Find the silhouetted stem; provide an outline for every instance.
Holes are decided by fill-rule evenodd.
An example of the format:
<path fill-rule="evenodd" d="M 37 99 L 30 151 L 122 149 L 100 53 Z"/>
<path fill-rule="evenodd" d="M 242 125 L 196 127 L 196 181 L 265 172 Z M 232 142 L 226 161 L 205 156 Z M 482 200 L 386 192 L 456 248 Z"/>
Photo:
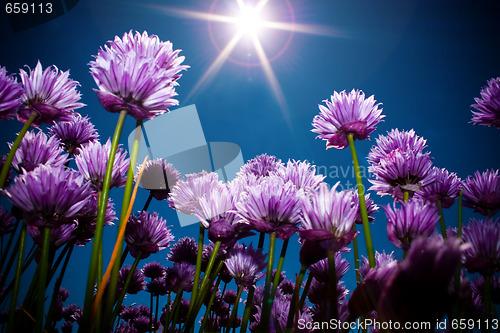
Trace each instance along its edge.
<path fill-rule="evenodd" d="M 283 243 L 281 252 L 274 278 L 270 297 L 273 299 L 276 293 L 283 266 L 286 253 L 289 240 L 290 239 L 286 239 Z"/>
<path fill-rule="evenodd" d="M 49 255 L 50 239 L 51 229 L 48 227 L 43 227 L 43 239 L 41 256 L 39 264 L 40 268 L 40 273 L 38 283 L 38 293 L 37 308 L 35 328 L 35 332 L 42 333 L 43 330 L 44 307 L 46 284 L 47 280 Z"/>
<path fill-rule="evenodd" d="M 442 211 L 442 206 L 440 201 L 439 199 L 436 203 L 436 204 L 439 209 L 438 214 L 439 212 L 439 220 L 440 224 L 441 232 L 443 239 L 447 239 L 446 227 Z"/>
<path fill-rule="evenodd" d="M 270 234 L 270 241 L 268 262 L 267 267 L 265 284 L 263 302 L 262 314 L 261 321 L 260 325 L 262 330 L 267 330 L 269 323 L 271 308 L 272 310 L 273 299 L 269 297 L 270 291 L 271 277 L 273 269 L 274 253 L 276 235 L 275 231 Z"/>
<path fill-rule="evenodd" d="M 15 322 L 15 313 L 20 282 L 22 272 L 23 260 L 26 236 L 26 231 L 27 227 L 24 221 L 19 238 L 18 257 L 16 268 L 15 278 L 14 283 L 14 288 L 11 300 L 9 312 L 9 316 L 8 329 L 9 333 L 16 331 L 14 326 Z"/>
<path fill-rule="evenodd" d="M 302 265 L 299 273 L 296 279 L 296 282 L 294 291 L 290 305 L 290 306 L 287 319 L 287 328 L 291 328 L 294 322 L 295 311 L 297 307 L 298 308 L 299 308 L 297 302 L 299 301 L 299 297 L 300 289 L 303 279 L 304 276 L 306 272 L 307 268 L 305 265 Z"/>

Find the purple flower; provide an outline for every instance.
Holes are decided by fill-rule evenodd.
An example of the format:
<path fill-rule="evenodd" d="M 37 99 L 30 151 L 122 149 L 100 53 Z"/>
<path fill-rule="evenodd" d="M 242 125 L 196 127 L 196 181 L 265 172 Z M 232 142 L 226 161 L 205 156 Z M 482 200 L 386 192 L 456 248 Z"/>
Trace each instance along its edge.
<path fill-rule="evenodd" d="M 24 86 L 24 92 L 21 98 L 23 106 L 18 112 L 18 119 L 23 122 L 27 121 L 33 111 L 38 114 L 32 125 L 37 127 L 43 123 L 52 123 L 56 121 L 69 121 L 75 109 L 85 106 L 85 104 L 79 102 L 81 95 L 76 89 L 79 83 L 69 78 L 69 70 L 65 72 L 59 72 L 57 67 L 48 67 L 42 71 L 42 66 L 39 61 L 34 70 L 29 69 L 29 75 L 24 70 L 20 69 L 20 76 Z"/>
<path fill-rule="evenodd" d="M 184 213 L 192 216 L 195 212 L 195 209 L 200 207 L 199 204 L 199 199 L 206 194 L 209 193 L 219 187 L 224 186 L 222 182 L 218 180 L 218 176 L 217 173 L 203 171 L 199 173 L 187 174 L 186 176 L 186 180 L 181 180 L 175 185 L 170 194 L 170 198 L 168 200 L 171 207 Z"/>
<path fill-rule="evenodd" d="M 460 189 L 461 181 L 455 173 L 451 173 L 447 170 L 434 167 L 433 170 L 435 180 L 430 184 L 422 188 L 422 190 L 416 193 L 416 197 L 427 201 L 431 203 L 435 203 L 439 200 L 442 207 L 444 208 L 448 208 L 452 206 L 456 197 L 458 197 Z"/>
<path fill-rule="evenodd" d="M 423 153 L 423 149 L 427 147 L 425 139 L 416 135 L 415 131 L 412 129 L 408 131 L 400 131 L 397 129 L 393 129 L 385 135 L 380 135 L 376 140 L 376 146 L 373 146 L 370 151 L 367 158 L 370 164 L 377 164 L 389 154 L 396 150 L 403 152 Z"/>
<path fill-rule="evenodd" d="M 376 179 L 368 179 L 374 185 L 369 189 L 375 191 L 381 196 L 390 194 L 396 199 L 403 200 L 403 191 L 407 191 L 411 197 L 415 192 L 419 191 L 425 186 L 433 182 L 436 177 L 432 171 L 433 166 L 431 158 L 428 153 L 415 152 L 411 151 L 407 152 L 395 150 L 379 161 L 379 163 L 369 166 L 369 172 L 373 174 Z"/>
<path fill-rule="evenodd" d="M 372 269 L 379 269 L 396 264 L 398 263 L 394 257 L 393 252 L 386 254 L 385 250 L 381 253 L 377 251 L 375 253 L 375 267 Z M 369 263 L 369 259 L 363 256 L 362 255 L 361 266 L 358 270 L 359 274 L 360 274 L 361 278 L 365 278 L 371 269 Z"/>
<path fill-rule="evenodd" d="M 141 180 L 141 186 L 149 191 L 154 198 L 158 200 L 165 200 L 173 187 L 176 185 L 180 177 L 179 172 L 175 169 L 171 163 L 167 163 L 163 158 L 153 159 L 146 162 Z"/>
<path fill-rule="evenodd" d="M 14 118 L 17 111 L 21 104 L 20 96 L 22 95 L 23 91 L 22 85 L 18 83 L 16 78 L 12 74 L 7 76 L 7 71 L 5 67 L 0 67 L 0 119 L 10 119 Z"/>
<path fill-rule="evenodd" d="M 136 294 L 141 291 L 145 289 L 145 284 L 144 276 L 140 269 L 136 269 L 132 274 L 132 278 L 125 293 L 132 294 Z M 121 292 L 125 286 L 125 283 L 131 271 L 131 265 L 128 265 L 120 269 L 118 277 L 117 294 Z"/>
<path fill-rule="evenodd" d="M 410 322 L 434 321 L 442 317 L 444 313 L 451 309 L 453 298 L 450 294 L 449 287 L 460 261 L 462 251 L 459 239 L 451 238 L 444 241 L 436 237 L 429 240 L 422 236 L 413 242 L 406 259 L 399 266 L 386 285 L 378 303 L 378 313 L 380 320 L 397 322 L 401 323 Z"/>
<path fill-rule="evenodd" d="M 153 295 L 166 295 L 169 291 L 167 287 L 165 278 L 163 277 L 159 277 L 151 279 L 151 281 L 147 283 L 146 287 L 146 291 L 152 294 Z"/>
<path fill-rule="evenodd" d="M 88 117 L 83 117 L 76 112 L 69 121 L 62 121 L 55 124 L 49 128 L 49 135 L 54 136 L 59 140 L 63 149 L 71 154 L 78 153 L 77 149 L 93 141 L 97 140 L 99 136 L 94 126 L 90 121 Z"/>
<path fill-rule="evenodd" d="M 131 31 L 125 34 L 121 40 L 117 35 L 104 49 L 100 49 L 94 61 L 90 61 L 90 70 L 99 90 L 95 90 L 103 107 L 109 112 L 118 112 L 125 110 L 136 119 L 151 119 L 165 112 L 171 106 L 178 105 L 178 101 L 172 97 L 177 95 L 174 87 L 178 85 L 177 81 L 181 76 L 179 72 L 189 67 L 181 64 L 185 58 L 177 56 L 180 50 L 173 50 L 170 42 L 161 42 L 155 34 L 150 36 L 144 31 L 142 35 L 137 31 L 134 35 Z"/>
<path fill-rule="evenodd" d="M 85 208 L 83 208 L 76 220 L 79 226 L 74 230 L 73 234 L 76 238 L 75 245 L 82 246 L 91 241 L 95 234 L 96 223 L 97 219 L 97 206 L 98 196 L 95 194 L 89 198 Z M 114 209 L 114 205 L 110 198 L 108 201 L 104 221 L 104 225 L 113 225 L 112 221 L 117 220 Z"/>
<path fill-rule="evenodd" d="M 165 268 L 159 263 L 155 261 L 153 261 L 145 264 L 143 268 L 143 272 L 144 276 L 153 279 L 163 277 L 164 277 L 165 273 Z"/>
<path fill-rule="evenodd" d="M 101 145 L 98 141 L 90 142 L 86 146 L 79 148 L 75 157 L 75 162 L 79 170 L 84 176 L 87 181 L 91 183 L 96 192 L 102 190 L 105 175 L 111 147 L 111 143 L 109 138 L 105 145 Z M 126 156 L 126 153 L 120 148 L 118 148 L 113 164 L 112 177 L 110 187 L 120 187 L 125 185 L 126 179 L 125 177 L 129 166 L 129 160 Z"/>
<path fill-rule="evenodd" d="M 167 288 L 171 291 L 178 293 L 181 289 L 188 292 L 191 292 L 194 284 L 195 267 L 191 264 L 184 262 L 179 263 L 174 263 L 173 267 L 168 267 L 166 270 L 165 279 Z"/>
<path fill-rule="evenodd" d="M 83 181 L 83 177 L 76 172 L 68 170 L 63 167 L 54 167 L 41 165 L 31 172 L 21 175 L 15 179 L 14 184 L 4 191 L 5 194 L 12 203 L 24 211 L 24 218 L 29 225 L 33 225 L 37 227 L 57 227 L 63 224 L 67 224 L 72 223 L 86 205 L 91 195 L 91 191 L 89 185 Z"/>
<path fill-rule="evenodd" d="M 135 215 L 131 215 L 127 224 L 125 234 L 125 241 L 130 249 L 130 253 L 135 259 L 140 254 L 142 259 L 149 257 L 151 254 L 167 248 L 174 238 L 169 229 L 166 225 L 166 221 L 162 218 L 156 212 L 150 213 L 146 211 L 142 211 Z"/>
<path fill-rule="evenodd" d="M 475 279 L 470 283 L 471 290 L 474 296 L 481 298 L 481 302 L 484 295 L 484 285 L 485 281 L 483 276 L 481 275 Z M 500 276 L 493 276 L 491 279 L 491 288 L 492 286 L 491 295 L 493 304 L 500 304 Z"/>
<path fill-rule="evenodd" d="M 488 82 L 488 86 L 483 88 L 480 93 L 481 98 L 475 98 L 476 104 L 470 105 L 477 110 L 472 112 L 473 116 L 471 122 L 478 125 L 493 126 L 500 128 L 500 77 L 490 79 Z"/>
<path fill-rule="evenodd" d="M 463 243 L 470 245 L 465 250 L 465 264 L 464 264 L 468 271 L 472 273 L 479 272 L 483 275 L 492 275 L 500 270 L 500 219 L 493 220 L 493 219 L 488 218 L 485 220 L 481 220 L 471 219 L 467 226 L 464 227 L 463 232 Z"/>
<path fill-rule="evenodd" d="M 408 250 L 412 241 L 419 236 L 423 236 L 427 237 L 431 235 L 439 218 L 437 207 L 433 205 L 424 203 L 420 201 L 401 202 L 401 208 L 396 208 L 396 203 L 394 203 L 394 210 L 388 205 L 383 207 L 388 219 L 387 230 L 389 240 L 396 246 L 405 250 Z"/>
<path fill-rule="evenodd" d="M 323 259 L 314 264 L 309 267 L 310 273 L 315 279 L 321 282 L 328 282 L 328 278 L 329 268 L 328 259 Z M 338 251 L 335 255 L 335 261 L 336 277 L 337 281 L 341 279 L 348 270 L 349 270 L 350 266 L 347 260 L 341 257 L 341 253 Z"/>
<path fill-rule="evenodd" d="M 327 184 L 323 183 L 317 193 L 308 200 L 303 200 L 302 224 L 299 233 L 300 237 L 306 240 L 315 241 L 326 250 L 333 251 L 337 251 L 349 244 L 356 234 L 351 230 L 355 220 L 359 205 L 355 201 L 353 191 L 337 191 L 338 182 L 330 191 Z"/>
<path fill-rule="evenodd" d="M 228 289 L 227 291 L 226 289 L 222 297 L 223 301 L 228 304 L 231 305 L 236 301 L 236 297 L 237 295 L 236 291 L 232 289 Z"/>
<path fill-rule="evenodd" d="M 262 181 L 262 183 L 251 187 L 247 189 L 248 192 L 242 194 L 241 201 L 236 204 L 237 213 L 245 222 L 250 224 L 252 228 L 258 231 L 267 233 L 276 232 L 276 236 L 281 239 L 288 239 L 295 233 L 297 229 L 296 225 L 300 222 L 301 203 L 304 197 L 303 191 L 298 189 L 289 181 L 285 183 L 282 179 L 275 176 L 270 176 Z"/>
<path fill-rule="evenodd" d="M 76 224 L 64 224 L 55 228 L 51 228 L 50 233 L 50 247 L 56 249 L 74 239 L 73 233 L 77 227 Z M 43 232 L 36 226 L 31 225 L 27 227 L 27 230 L 30 235 L 35 243 L 41 248 L 43 244 Z"/>
<path fill-rule="evenodd" d="M 229 253 L 225 261 L 225 264 L 231 276 L 234 278 L 237 285 L 248 289 L 265 275 L 261 272 L 266 266 L 266 255 L 262 254 L 261 249 L 254 250 L 251 243 L 250 246 L 235 246 Z"/>
<path fill-rule="evenodd" d="M 68 161 L 68 157 L 59 146 L 60 143 L 58 139 L 54 137 L 47 138 L 47 135 L 40 131 L 27 131 L 15 153 L 12 165 L 16 172 L 20 174 L 25 170 L 29 172 L 36 168 L 39 165 L 46 165 L 56 167 L 64 165 Z"/>
<path fill-rule="evenodd" d="M 298 189 L 302 189 L 306 194 L 312 194 L 317 191 L 319 187 L 321 182 L 324 180 L 325 176 L 316 174 L 316 167 L 304 161 L 303 162 L 293 160 L 295 161 L 288 161 L 286 166 L 279 166 L 275 174 L 284 180 L 284 182 L 291 181 Z"/>
<path fill-rule="evenodd" d="M 276 157 L 272 155 L 262 154 L 250 160 L 244 165 L 240 169 L 237 176 L 242 176 L 252 174 L 258 177 L 266 177 L 270 175 L 270 173 L 277 171 L 283 164 L 280 159 L 276 159 Z"/>
<path fill-rule="evenodd" d="M 312 132 L 320 134 L 316 137 L 327 141 L 326 148 L 333 148 L 342 149 L 349 146 L 348 135 L 353 135 L 353 139 L 362 140 L 368 139 L 370 134 L 375 130 L 375 125 L 381 122 L 385 115 L 381 115 L 382 110 L 376 102 L 373 95 L 366 99 L 363 91 L 353 89 L 350 93 L 346 93 L 345 90 L 338 93 L 335 91 L 331 98 L 331 102 L 325 99 L 326 107 L 319 104 L 320 114 L 315 116 L 312 124 L 314 128 Z"/>
<path fill-rule="evenodd" d="M 366 194 L 365 197 L 365 202 L 367 210 L 368 220 L 370 222 L 374 221 L 375 219 L 372 215 L 378 211 L 379 210 L 379 206 L 371 199 L 370 198 L 370 194 Z M 358 224 L 363 224 L 361 213 L 361 208 L 359 205 L 359 198 L 358 194 L 356 190 L 352 190 L 354 195 L 354 202 L 358 204 L 359 207 L 356 216 L 355 223 Z"/>
<path fill-rule="evenodd" d="M 500 180 L 499 169 L 495 170 L 488 170 L 482 173 L 476 171 L 473 176 L 469 176 L 463 184 L 463 193 L 465 200 L 462 205 L 473 208 L 475 211 L 487 216 L 491 216 L 497 213 L 500 209 Z"/>
<path fill-rule="evenodd" d="M 2 236 L 11 232 L 12 231 L 12 227 L 15 225 L 14 220 L 15 220 L 13 215 L 4 210 L 4 209 L 1 205 L 0 208 L 0 236 Z"/>
<path fill-rule="evenodd" d="M 180 239 L 170 248 L 170 252 L 166 260 L 176 263 L 185 262 L 195 265 L 196 264 L 197 252 L 198 246 L 194 239 L 189 237 L 185 237 Z"/>

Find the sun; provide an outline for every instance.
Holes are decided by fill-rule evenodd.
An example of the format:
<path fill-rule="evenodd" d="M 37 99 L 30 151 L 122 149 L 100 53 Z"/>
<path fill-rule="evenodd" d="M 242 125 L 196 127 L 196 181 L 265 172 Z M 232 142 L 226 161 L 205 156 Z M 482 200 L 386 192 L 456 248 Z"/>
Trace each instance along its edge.
<path fill-rule="evenodd" d="M 244 34 L 250 35 L 254 35 L 258 33 L 259 29 L 262 25 L 263 20 L 262 19 L 260 11 L 257 8 L 246 5 L 243 5 L 240 9 L 240 14 L 237 19 L 236 24 L 239 30 Z"/>

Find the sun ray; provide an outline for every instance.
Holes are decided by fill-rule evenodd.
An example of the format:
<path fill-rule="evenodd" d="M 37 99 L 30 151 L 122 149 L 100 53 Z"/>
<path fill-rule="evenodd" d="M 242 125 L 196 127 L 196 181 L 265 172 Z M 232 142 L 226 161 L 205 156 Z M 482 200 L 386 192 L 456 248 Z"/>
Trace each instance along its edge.
<path fill-rule="evenodd" d="M 151 8 L 160 10 L 166 13 L 176 17 L 187 18 L 199 20 L 205 20 L 217 22 L 234 23 L 238 21 L 237 18 L 224 15 L 203 12 L 188 10 L 166 6 L 161 5 L 145 5 Z"/>
<path fill-rule="evenodd" d="M 263 69 L 272 91 L 274 96 L 277 101 L 282 113 L 285 120 L 289 128 L 289 129 L 293 131 L 293 128 L 287 106 L 286 99 L 279 83 L 273 70 L 262 46 L 257 36 L 252 36 L 252 40 Z"/>
<path fill-rule="evenodd" d="M 196 83 L 193 88 L 187 96 L 186 101 L 195 95 L 199 88 L 200 88 L 205 84 L 213 79 L 213 78 L 219 71 L 241 38 L 243 34 L 242 32 L 237 32 L 233 37 L 228 43 L 216 59 L 212 63 L 207 71 L 203 75 Z"/>
<path fill-rule="evenodd" d="M 312 34 L 313 35 L 331 37 L 347 37 L 346 34 L 335 28 L 331 26 L 325 25 L 300 24 L 296 23 L 274 22 L 268 21 L 264 21 L 260 23 L 262 27 L 274 29 L 279 30 L 290 31 L 296 33 Z"/>

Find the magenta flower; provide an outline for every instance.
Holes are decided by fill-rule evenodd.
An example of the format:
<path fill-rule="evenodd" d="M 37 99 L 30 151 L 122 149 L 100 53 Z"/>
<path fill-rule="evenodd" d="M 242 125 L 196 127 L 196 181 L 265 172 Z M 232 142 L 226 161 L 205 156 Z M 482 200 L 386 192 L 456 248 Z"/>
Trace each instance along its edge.
<path fill-rule="evenodd" d="M 85 183 L 83 177 L 75 171 L 69 170 L 63 167 L 54 167 L 42 165 L 31 172 L 22 174 L 15 179 L 14 184 L 3 192 L 12 203 L 23 211 L 24 217 L 27 223 L 40 228 L 47 227 L 55 228 L 63 224 L 71 224 L 85 208 L 92 192 L 88 183 Z"/>
<path fill-rule="evenodd" d="M 56 167 L 64 165 L 68 160 L 68 156 L 59 145 L 61 144 L 58 139 L 54 137 L 47 138 L 47 135 L 40 131 L 28 131 L 23 138 L 20 145 L 16 151 L 12 163 L 13 167 L 20 175 L 24 170 L 28 172 L 31 171 L 40 165 L 46 165 Z"/>
<path fill-rule="evenodd" d="M 177 105 L 175 86 L 178 85 L 177 81 L 181 76 L 179 72 L 189 67 L 181 64 L 185 58 L 177 56 L 180 50 L 173 50 L 170 42 L 161 42 L 156 35 L 148 36 L 147 32 L 133 34 L 131 30 L 129 33 L 125 33 L 122 39 L 117 36 L 104 49 L 100 49 L 94 61 L 90 61 L 90 70 L 99 90 L 95 90 L 101 103 L 106 110 L 112 112 L 118 112 L 125 110 L 136 119 L 151 119 L 167 111 L 169 107 Z"/>
<path fill-rule="evenodd" d="M 159 158 L 147 161 L 145 166 L 141 180 L 141 186 L 150 191 L 154 198 L 158 200 L 165 200 L 173 187 L 174 187 L 179 180 L 180 174 L 171 163 L 167 163 L 163 158 Z"/>
<path fill-rule="evenodd" d="M 29 74 L 21 69 L 20 75 L 25 91 L 21 98 L 23 106 L 18 112 L 18 119 L 23 122 L 27 121 L 33 111 L 39 114 L 32 124 L 37 127 L 43 123 L 52 123 L 56 121 L 69 121 L 75 109 L 85 106 L 85 104 L 79 102 L 81 95 L 76 89 L 79 83 L 69 78 L 69 71 L 64 72 L 60 72 L 57 67 L 47 67 L 44 71 L 39 60 L 34 70 L 29 69 Z"/>
<path fill-rule="evenodd" d="M 89 199 L 86 206 L 79 215 L 76 221 L 78 223 L 78 227 L 74 230 L 73 234 L 76 238 L 75 245 L 82 246 L 91 241 L 95 234 L 96 223 L 97 219 L 97 195 L 93 194 Z M 114 206 L 113 202 L 109 198 L 104 219 L 104 226 L 113 225 L 113 221 L 117 219 L 115 215 Z"/>
<path fill-rule="evenodd" d="M 396 246 L 405 250 L 408 250 L 412 241 L 419 236 L 423 236 L 427 237 L 431 235 L 439 218 L 437 207 L 433 205 L 424 203 L 415 199 L 414 201 L 404 202 L 401 203 L 401 208 L 396 208 L 396 203 L 394 203 L 393 209 L 388 205 L 383 207 L 388 219 L 387 230 L 389 240 Z"/>
<path fill-rule="evenodd" d="M 491 216 L 497 213 L 500 209 L 500 177 L 499 170 L 490 169 L 480 174 L 477 170 L 473 176 L 468 177 L 463 184 L 463 195 L 465 199 L 462 205 L 473 208 L 475 211 L 487 216 Z"/>
<path fill-rule="evenodd" d="M 244 165 L 240 169 L 237 176 L 243 176 L 248 174 L 252 174 L 258 177 L 266 177 L 270 175 L 270 173 L 277 171 L 283 164 L 280 159 L 276 159 L 276 157 L 272 155 L 262 154 L 250 160 Z"/>
<path fill-rule="evenodd" d="M 372 216 L 379 210 L 379 206 L 370 198 L 370 194 L 366 194 L 365 197 L 365 202 L 367 211 L 368 219 L 369 222 L 372 222 L 376 219 Z M 361 208 L 359 205 L 359 198 L 358 194 L 356 190 L 352 190 L 355 199 L 354 199 L 356 204 L 357 203 L 359 207 L 356 216 L 355 222 L 356 224 L 360 224 L 364 223 L 362 221 Z"/>
<path fill-rule="evenodd" d="M 174 267 L 169 267 L 166 269 L 165 278 L 167 289 L 176 293 L 180 291 L 181 289 L 188 292 L 192 291 L 194 280 L 195 270 L 194 266 L 186 262 L 179 263 L 174 263 Z"/>
<path fill-rule="evenodd" d="M 184 213 L 192 216 L 196 210 L 200 208 L 199 199 L 217 188 L 225 186 L 220 180 L 219 182 L 217 173 L 203 171 L 199 173 L 187 174 L 186 176 L 186 180 L 180 180 L 173 188 L 171 192 L 170 197 L 168 200 L 171 207 Z"/>
<path fill-rule="evenodd" d="M 136 294 L 141 291 L 145 289 L 146 282 L 142 273 L 141 269 L 136 269 L 132 274 L 132 278 L 130 283 L 127 288 L 126 293 L 131 294 Z M 132 267 L 128 265 L 120 269 L 118 277 L 117 296 L 123 290 L 124 286 Z"/>
<path fill-rule="evenodd" d="M 433 166 L 431 157 L 426 153 L 411 151 L 407 151 L 396 149 L 383 158 L 376 164 L 369 165 L 369 172 L 373 174 L 374 179 L 368 179 L 372 184 L 370 190 L 376 191 L 381 196 L 390 194 L 396 199 L 403 200 L 403 192 L 408 191 L 410 198 L 416 192 L 421 190 L 425 186 L 432 183 L 435 179 L 435 175 L 432 170 Z"/>
<path fill-rule="evenodd" d="M 328 259 L 323 259 L 309 267 L 310 273 L 314 279 L 318 280 L 318 281 L 327 283 L 329 280 L 328 276 L 329 268 Z M 340 252 L 336 252 L 335 255 L 336 280 L 339 281 L 349 269 L 350 265 L 346 259 L 342 257 Z"/>
<path fill-rule="evenodd" d="M 261 272 L 266 266 L 266 255 L 263 254 L 261 249 L 254 250 L 251 243 L 250 246 L 237 245 L 228 253 L 225 263 L 230 275 L 234 278 L 237 285 L 248 289 L 265 275 Z"/>
<path fill-rule="evenodd" d="M 302 189 L 306 195 L 312 194 L 317 191 L 322 181 L 324 180 L 325 176 L 316 174 L 316 167 L 312 165 L 305 161 L 297 161 L 288 161 L 286 166 L 279 165 L 277 169 L 274 173 L 279 177 L 283 179 L 285 182 L 290 181 L 299 189 Z"/>
<path fill-rule="evenodd" d="M 396 266 L 397 261 L 394 257 L 393 252 L 386 254 L 385 250 L 381 253 L 377 251 L 375 253 L 375 265 L 374 269 L 379 269 L 384 268 L 390 266 Z M 360 265 L 361 266 L 358 270 L 359 274 L 360 274 L 361 278 L 365 278 L 371 269 L 370 267 L 368 258 L 362 256 L 362 259 Z"/>
<path fill-rule="evenodd" d="M 479 272 L 483 275 L 492 275 L 500 270 L 500 219 L 493 220 L 489 218 L 485 220 L 481 220 L 471 219 L 467 226 L 464 227 L 463 232 L 463 242 L 468 245 L 465 250 L 465 264 L 464 264 L 468 271 L 472 273 Z"/>
<path fill-rule="evenodd" d="M 155 261 L 153 261 L 145 264 L 142 269 L 143 273 L 144 276 L 153 279 L 163 277 L 165 276 L 165 268 L 159 263 Z"/>
<path fill-rule="evenodd" d="M 472 112 L 473 116 L 471 122 L 478 125 L 493 126 L 500 128 L 500 77 L 490 79 L 488 82 L 488 86 L 483 88 L 480 93 L 481 98 L 475 98 L 476 103 L 471 106 L 477 110 Z"/>
<path fill-rule="evenodd" d="M 461 180 L 457 176 L 455 173 L 451 173 L 447 170 L 434 167 L 433 170 L 435 180 L 428 185 L 423 187 L 421 191 L 416 192 L 416 197 L 427 201 L 431 203 L 435 203 L 439 200 L 443 208 L 448 208 L 452 206 L 460 191 Z"/>
<path fill-rule="evenodd" d="M 385 115 L 381 115 L 382 110 L 376 102 L 373 95 L 366 99 L 363 91 L 353 89 L 349 94 L 344 91 L 339 93 L 335 92 L 331 97 L 331 102 L 325 99 L 326 107 L 319 104 L 320 114 L 315 116 L 312 124 L 314 128 L 312 132 L 320 134 L 316 137 L 327 141 L 327 148 L 334 148 L 341 149 L 346 148 L 349 144 L 347 136 L 352 133 L 353 139 L 362 140 L 368 139 L 370 134 L 375 130 L 375 125 L 381 122 Z"/>
<path fill-rule="evenodd" d="M 296 225 L 300 222 L 301 203 L 304 197 L 303 191 L 298 189 L 289 181 L 285 183 L 282 179 L 275 176 L 266 177 L 260 184 L 248 188 L 246 192 L 241 194 L 241 199 L 236 205 L 237 214 L 242 218 L 244 223 L 248 223 L 256 231 L 269 233 L 276 232 L 276 237 L 283 239 L 288 239 L 295 233 L 297 229 Z"/>
<path fill-rule="evenodd" d="M 197 252 L 198 246 L 196 242 L 193 238 L 185 237 L 180 239 L 170 248 L 170 252 L 166 260 L 176 263 L 185 262 L 195 265 L 196 263 Z"/>
<path fill-rule="evenodd" d="M 368 160 L 370 164 L 378 164 L 381 160 L 391 153 L 396 150 L 403 152 L 409 152 L 422 153 L 426 145 L 426 140 L 423 138 L 418 136 L 413 129 L 406 131 L 400 131 L 397 129 L 393 129 L 385 135 L 380 135 L 376 140 L 376 146 L 372 147 L 368 155 Z"/>
<path fill-rule="evenodd" d="M 83 117 L 79 114 L 75 113 L 71 120 L 57 123 L 49 128 L 49 135 L 54 136 L 60 141 L 64 150 L 72 154 L 76 153 L 76 149 L 81 147 L 93 141 L 97 140 L 99 136 L 94 126 L 90 121 L 88 117 Z"/>
<path fill-rule="evenodd" d="M 18 83 L 16 78 L 12 75 L 7 75 L 6 67 L 0 67 L 0 119 L 11 119 L 15 117 L 17 111 L 21 104 L 20 96 L 22 95 L 23 91 L 22 85 Z"/>
<path fill-rule="evenodd" d="M 303 207 L 301 216 L 302 220 L 302 224 L 299 230 L 300 237 L 305 240 L 318 242 L 326 250 L 333 251 L 337 251 L 349 244 L 356 235 L 351 229 L 355 221 L 359 205 L 356 202 L 352 191 L 337 191 L 338 182 L 330 191 L 326 183 L 322 183 L 318 192 L 308 200 L 303 200 Z"/>
<path fill-rule="evenodd" d="M 152 254 L 164 249 L 167 248 L 174 238 L 170 230 L 166 225 L 166 221 L 155 212 L 149 213 L 145 211 L 141 211 L 136 215 L 131 215 L 127 224 L 125 234 L 125 241 L 129 248 L 131 254 L 135 259 L 141 252 L 141 257 L 142 259 L 146 258 Z"/>
<path fill-rule="evenodd" d="M 101 145 L 101 143 L 97 141 L 90 142 L 85 146 L 78 149 L 75 158 L 75 162 L 79 170 L 87 181 L 91 183 L 96 192 L 102 190 L 108 160 L 111 147 L 111 143 L 109 138 L 105 145 Z M 126 179 L 126 175 L 129 165 L 129 160 L 126 156 L 126 153 L 120 148 L 118 148 L 113 164 L 112 177 L 110 187 L 120 187 L 125 185 Z"/>

